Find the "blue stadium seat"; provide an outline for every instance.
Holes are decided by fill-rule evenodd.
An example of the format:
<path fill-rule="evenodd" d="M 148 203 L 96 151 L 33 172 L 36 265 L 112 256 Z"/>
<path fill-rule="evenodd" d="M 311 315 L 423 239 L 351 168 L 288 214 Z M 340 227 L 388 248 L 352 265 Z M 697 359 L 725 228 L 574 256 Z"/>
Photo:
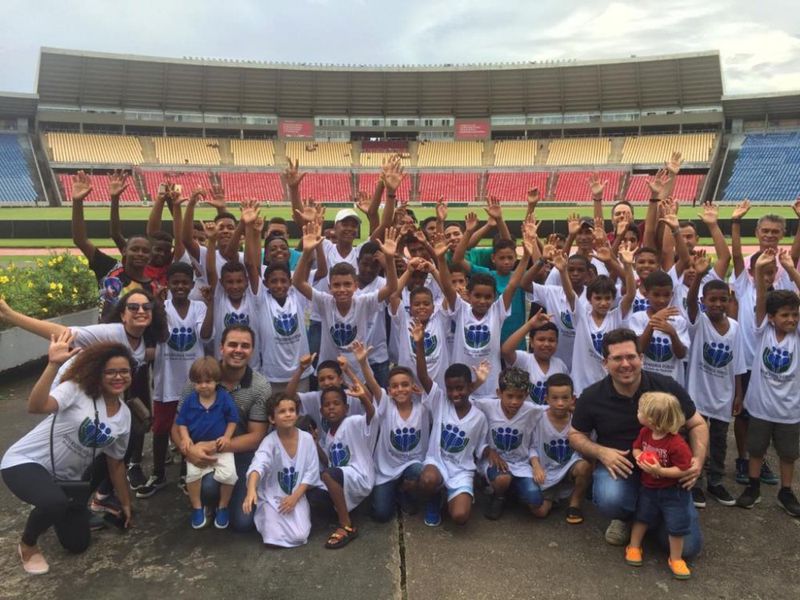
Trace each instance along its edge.
<path fill-rule="evenodd" d="M 26 204 L 34 204 L 37 199 L 37 195 L 23 150 L 16 135 L 0 135 L 0 205 L 5 204 L 21 205 Z"/>
<path fill-rule="evenodd" d="M 772 134 L 747 135 L 735 161 L 733 171 L 723 192 L 723 201 L 737 201 L 747 197 L 753 201 L 793 201 L 800 193 L 800 132 Z"/>

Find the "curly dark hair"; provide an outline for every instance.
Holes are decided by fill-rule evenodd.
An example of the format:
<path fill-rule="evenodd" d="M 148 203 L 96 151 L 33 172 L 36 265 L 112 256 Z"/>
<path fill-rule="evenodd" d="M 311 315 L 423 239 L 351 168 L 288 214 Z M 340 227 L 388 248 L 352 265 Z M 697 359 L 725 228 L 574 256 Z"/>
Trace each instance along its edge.
<path fill-rule="evenodd" d="M 82 350 L 73 360 L 62 377 L 62 382 L 73 381 L 91 398 L 99 398 L 102 394 L 102 387 L 103 371 L 107 362 L 111 359 L 121 356 L 127 360 L 132 374 L 135 367 L 133 358 L 128 348 L 121 344 L 110 342 L 104 342 L 91 345 Z"/>
<path fill-rule="evenodd" d="M 112 312 L 105 319 L 105 323 L 122 323 L 122 313 L 126 310 L 127 303 L 130 297 L 135 294 L 145 295 L 149 302 L 153 302 L 152 320 L 151 324 L 144 330 L 143 339 L 147 347 L 153 347 L 158 343 L 166 341 L 168 337 L 169 333 L 166 313 L 162 302 L 155 297 L 149 290 L 142 288 L 138 288 L 130 291 L 120 297 Z"/>

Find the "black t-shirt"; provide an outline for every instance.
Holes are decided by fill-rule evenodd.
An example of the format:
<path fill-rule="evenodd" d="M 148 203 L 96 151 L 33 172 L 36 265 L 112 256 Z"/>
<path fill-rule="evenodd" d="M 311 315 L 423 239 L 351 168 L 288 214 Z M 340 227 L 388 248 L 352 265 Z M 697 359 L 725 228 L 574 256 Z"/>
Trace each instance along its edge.
<path fill-rule="evenodd" d="M 597 434 L 597 443 L 603 446 L 623 450 L 630 450 L 642 426 L 637 419 L 639 399 L 643 393 L 653 391 L 670 393 L 677 398 L 688 421 L 696 412 L 694 403 L 684 388 L 669 377 L 642 371 L 641 383 L 633 397 L 621 396 L 614 387 L 610 375 L 585 389 L 577 401 L 571 424 L 575 429 L 588 435 L 594 430 Z"/>
<path fill-rule="evenodd" d="M 101 320 L 105 320 L 121 296 L 134 289 L 146 289 L 155 294 L 155 286 L 152 280 L 148 279 L 137 280 L 132 278 L 124 269 L 120 262 L 96 248 L 94 254 L 89 262 L 89 266 L 94 273 L 98 282 L 100 290 L 101 308 Z"/>

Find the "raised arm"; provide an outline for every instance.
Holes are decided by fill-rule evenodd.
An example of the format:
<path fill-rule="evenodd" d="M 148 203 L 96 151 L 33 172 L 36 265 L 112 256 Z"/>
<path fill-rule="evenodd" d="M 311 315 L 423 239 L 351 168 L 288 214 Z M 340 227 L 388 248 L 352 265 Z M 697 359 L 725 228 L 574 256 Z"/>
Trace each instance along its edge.
<path fill-rule="evenodd" d="M 385 258 L 385 269 L 386 283 L 379 291 L 378 296 L 378 300 L 382 302 L 388 299 L 398 288 L 398 281 L 394 259 L 397 247 L 397 240 L 398 232 L 394 227 L 387 229 L 384 241 L 376 240 Z"/>
<path fill-rule="evenodd" d="M 601 180 L 598 173 L 593 173 L 591 177 L 588 180 L 588 184 L 591 191 L 593 206 L 593 215 L 595 220 L 604 220 L 603 209 L 602 204 L 604 187 L 608 184 L 608 180 Z"/>
<path fill-rule="evenodd" d="M 798 196 L 792 206 L 795 213 L 799 220 L 798 221 L 795 236 L 790 251 L 790 255 L 795 265 L 800 259 L 800 196 Z"/>
<path fill-rule="evenodd" d="M 122 193 L 128 188 L 127 174 L 121 171 L 114 171 L 109 178 L 110 210 L 110 236 L 119 250 L 124 253 L 125 248 L 127 241 L 123 235 L 121 221 L 119 205 Z"/>
<path fill-rule="evenodd" d="M 674 241 L 674 245 L 678 256 L 675 266 L 677 275 L 681 275 L 689 263 L 690 259 L 689 251 L 684 239 L 680 232 L 677 214 L 677 207 L 673 201 L 668 199 L 661 202 L 664 208 L 664 214 L 658 221 L 664 224 L 669 230 Z M 671 256 L 667 257 L 671 260 Z"/>
<path fill-rule="evenodd" d="M 206 246 L 206 272 L 207 280 L 212 291 L 212 294 L 216 292 L 218 277 L 216 266 L 218 231 L 217 223 L 213 221 L 204 221 L 202 222 L 207 239 Z"/>
<path fill-rule="evenodd" d="M 299 171 L 299 158 L 293 162 L 289 157 L 287 169 L 284 172 L 284 179 L 288 188 L 289 196 L 291 206 L 292 218 L 300 229 L 308 222 L 298 215 L 298 210 L 302 214 L 303 207 L 301 201 L 300 191 L 299 186 L 306 174 Z"/>
<path fill-rule="evenodd" d="M 456 304 L 457 291 L 453 285 L 449 268 L 446 258 L 446 254 L 448 247 L 443 235 L 441 232 L 437 232 L 432 241 L 437 264 L 440 275 L 441 288 L 448 306 L 452 311 Z"/>
<path fill-rule="evenodd" d="M 501 204 L 496 197 L 489 197 L 487 200 L 487 206 L 485 209 L 490 220 L 494 221 L 497 228 L 499 237 L 502 239 L 507 239 L 511 241 L 512 237 L 503 216 Z"/>
<path fill-rule="evenodd" d="M 507 285 L 502 295 L 505 308 L 507 310 L 511 308 L 514 296 L 527 269 L 530 261 L 530 255 L 526 246 L 523 244 L 523 253 L 510 277 Z"/>
<path fill-rule="evenodd" d="M 433 383 L 429 375 L 425 356 L 424 341 L 424 336 L 425 326 L 420 320 L 414 320 L 410 329 L 411 336 L 414 342 L 417 377 L 426 393 L 430 393 Z"/>
<path fill-rule="evenodd" d="M 303 226 L 303 235 L 302 239 L 303 251 L 301 257 L 296 266 L 292 279 L 292 284 L 302 295 L 311 300 L 313 295 L 313 291 L 309 281 L 309 273 L 311 258 L 312 254 L 317 246 L 322 243 L 322 236 L 316 223 L 310 223 Z"/>
<path fill-rule="evenodd" d="M 80 171 L 72 177 L 72 220 L 71 225 L 73 242 L 81 251 L 85 257 L 91 261 L 95 253 L 96 249 L 93 243 L 89 240 L 86 227 L 83 204 L 84 199 L 91 193 L 92 189 L 91 180 L 84 171 Z"/>
<path fill-rule="evenodd" d="M 182 238 L 183 221 L 182 216 L 182 204 L 188 199 L 177 197 L 172 204 L 172 223 L 174 246 L 173 257 L 173 261 L 177 262 L 183 254 L 185 250 Z"/>
<path fill-rule="evenodd" d="M 377 203 L 374 194 L 372 198 L 365 191 L 359 191 L 354 201 L 354 207 L 366 215 L 369 226 L 369 234 L 371 235 L 376 230 L 380 223 L 380 219 L 378 209 L 378 205 L 380 201 L 381 195 L 377 195 Z M 376 187 L 383 190 L 383 185 L 380 179 Z"/>
<path fill-rule="evenodd" d="M 664 192 L 670 177 L 665 169 L 660 169 L 655 176 L 647 181 L 648 186 L 651 190 L 651 194 L 645 219 L 645 225 L 642 240 L 642 246 L 654 248 L 657 246 L 656 241 L 656 232 L 658 220 L 658 214 L 659 202 L 665 197 Z"/>
<path fill-rule="evenodd" d="M 454 264 L 462 264 L 467 269 L 471 271 L 471 265 L 464 259 L 472 238 L 478 229 L 478 216 L 473 212 L 469 212 L 465 218 L 465 231 L 453 252 L 451 262 Z"/>
<path fill-rule="evenodd" d="M 367 389 L 376 403 L 380 402 L 383 390 L 377 381 L 368 360 L 370 353 L 374 348 L 365 346 L 365 344 L 359 340 L 355 340 L 351 345 L 351 350 L 361 369 Z"/>
<path fill-rule="evenodd" d="M 162 183 L 159 187 L 157 194 L 150 212 L 148 218 L 146 229 L 148 236 L 152 236 L 154 232 L 161 230 L 163 211 L 167 199 L 167 195 L 171 190 L 167 187 L 169 183 Z M 173 220 L 175 217 L 173 211 Z M 162 185 L 164 189 L 162 191 Z"/>
<path fill-rule="evenodd" d="M 701 219 L 706 225 L 712 238 L 715 250 L 716 258 L 714 269 L 717 276 L 722 279 L 726 276 L 731 257 L 731 253 L 724 236 L 718 224 L 718 214 L 719 210 L 717 206 L 711 202 L 706 202 L 703 206 L 703 211 L 700 215 Z"/>
<path fill-rule="evenodd" d="M 20 313 L 12 309 L 0 295 L 0 319 L 12 325 L 26 330 L 40 337 L 47 339 L 51 339 L 54 337 L 60 337 L 64 331 L 68 330 L 65 326 L 54 322 L 39 320 Z"/>
<path fill-rule="evenodd" d="M 800 290 L 800 274 L 797 270 L 791 253 L 784 248 L 781 248 L 778 253 L 778 258 L 781 265 L 783 267 L 790 279 L 794 284 L 797 289 L 794 291 Z"/>
<path fill-rule="evenodd" d="M 302 377 L 307 370 L 313 363 L 317 355 L 316 353 L 303 355 L 301 358 L 297 369 L 292 374 L 289 381 L 287 383 L 285 391 L 288 395 L 295 395 L 297 392 L 297 388 Z"/>
<path fill-rule="evenodd" d="M 502 345 L 501 350 L 502 359 L 507 364 L 514 364 L 516 359 L 516 351 L 520 343 L 522 343 L 531 330 L 542 326 L 551 321 L 552 316 L 545 313 L 541 307 L 536 313 L 519 328 L 510 335 Z"/>
<path fill-rule="evenodd" d="M 27 402 L 27 411 L 32 414 L 48 414 L 56 412 L 58 408 L 58 401 L 50 395 L 50 391 L 60 366 L 81 350 L 77 348 L 70 349 L 74 341 L 74 337 L 69 330 L 65 329 L 59 336 L 52 336 L 48 352 L 48 363 L 30 393 Z"/>
<path fill-rule="evenodd" d="M 634 300 L 636 292 L 636 284 L 634 271 L 633 267 L 635 248 L 634 244 L 630 243 L 621 245 L 618 252 L 618 256 L 624 267 L 623 271 L 625 279 L 625 293 L 620 301 L 620 310 L 623 318 L 627 317 Z"/>
<path fill-rule="evenodd" d="M 733 209 L 731 223 L 731 247 L 734 271 L 734 275 L 737 277 L 746 269 L 741 243 L 741 220 L 746 215 L 750 208 L 750 201 L 745 199 Z"/>
<path fill-rule="evenodd" d="M 371 234 L 370 238 L 374 240 L 381 239 L 384 235 L 385 230 L 393 224 L 395 216 L 395 209 L 397 201 L 397 191 L 405 176 L 399 155 L 394 155 L 387 160 L 383 162 L 382 173 L 380 179 L 380 183 L 386 191 L 386 199 L 383 212 L 378 227 Z"/>
<path fill-rule="evenodd" d="M 702 284 L 702 281 L 708 271 L 709 265 L 709 261 L 704 253 L 697 255 L 694 259 L 695 277 L 688 289 L 686 300 L 687 315 L 690 323 L 695 324 L 699 311 L 699 304 L 698 300 L 700 288 Z"/>
<path fill-rule="evenodd" d="M 562 287 L 566 297 L 570 310 L 575 311 L 576 307 L 576 295 L 570 279 L 566 271 L 567 263 L 567 258 L 563 251 L 562 252 L 556 251 L 553 257 L 553 264 L 559 273 Z"/>
<path fill-rule="evenodd" d="M 244 223 L 245 229 L 245 263 L 252 292 L 256 294 L 259 289 L 261 277 L 261 263 L 260 259 L 261 247 L 261 235 L 264 225 L 264 219 L 260 216 L 257 202 L 242 209 L 241 223 Z"/>
<path fill-rule="evenodd" d="M 195 208 L 198 202 L 206 197 L 206 191 L 200 188 L 196 188 L 193 192 L 187 203 L 186 211 L 181 231 L 181 237 L 184 247 L 192 258 L 198 260 L 200 256 L 200 245 L 193 239 L 194 217 Z"/>

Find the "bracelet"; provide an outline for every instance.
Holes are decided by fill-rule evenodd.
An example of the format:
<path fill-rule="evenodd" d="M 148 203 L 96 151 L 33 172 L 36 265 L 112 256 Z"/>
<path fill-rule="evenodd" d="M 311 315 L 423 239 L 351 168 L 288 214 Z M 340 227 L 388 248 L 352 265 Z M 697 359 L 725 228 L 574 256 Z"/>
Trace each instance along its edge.
<path fill-rule="evenodd" d="M 732 218 L 731 221 L 732 223 L 741 224 L 742 219 L 740 218 Z"/>

